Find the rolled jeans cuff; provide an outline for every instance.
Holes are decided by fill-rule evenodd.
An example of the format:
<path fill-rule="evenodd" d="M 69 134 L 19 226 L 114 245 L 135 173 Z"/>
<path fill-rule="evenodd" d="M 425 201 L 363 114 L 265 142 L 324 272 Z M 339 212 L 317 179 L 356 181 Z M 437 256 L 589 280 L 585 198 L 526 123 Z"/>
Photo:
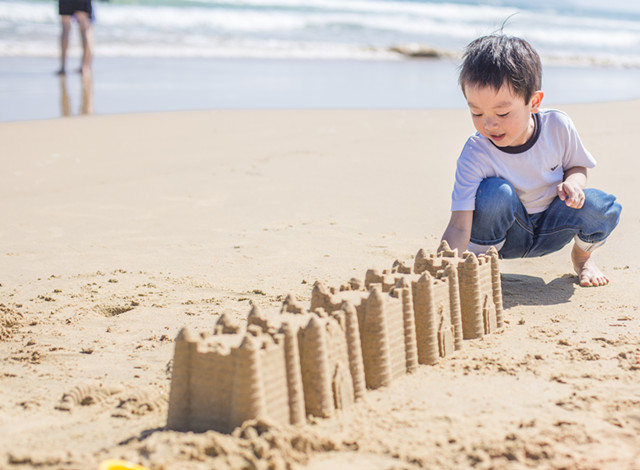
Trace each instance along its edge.
<path fill-rule="evenodd" d="M 586 242 L 582 240 L 575 234 L 574 238 L 576 246 L 582 250 L 587 252 L 591 252 L 600 247 L 606 243 L 606 239 L 601 241 L 595 242 Z"/>
<path fill-rule="evenodd" d="M 499 252 L 504 245 L 506 240 L 504 240 L 496 244 L 490 245 L 482 245 L 471 242 L 470 241 L 468 245 L 467 250 L 477 255 L 486 253 L 487 250 L 493 246 Z"/>

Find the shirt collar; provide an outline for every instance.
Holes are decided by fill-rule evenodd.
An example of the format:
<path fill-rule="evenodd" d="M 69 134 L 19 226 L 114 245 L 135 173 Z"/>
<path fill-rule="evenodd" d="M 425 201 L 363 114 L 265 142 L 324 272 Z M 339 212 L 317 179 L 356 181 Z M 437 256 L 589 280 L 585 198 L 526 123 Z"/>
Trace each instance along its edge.
<path fill-rule="evenodd" d="M 491 144 L 495 146 L 498 149 L 506 153 L 511 154 L 517 154 L 522 153 L 527 151 L 533 147 L 537 141 L 539 137 L 541 132 L 540 117 L 538 113 L 533 113 L 534 127 L 534 131 L 532 135 L 527 142 L 521 145 L 516 146 L 512 146 L 500 147 L 498 146 L 490 140 Z"/>

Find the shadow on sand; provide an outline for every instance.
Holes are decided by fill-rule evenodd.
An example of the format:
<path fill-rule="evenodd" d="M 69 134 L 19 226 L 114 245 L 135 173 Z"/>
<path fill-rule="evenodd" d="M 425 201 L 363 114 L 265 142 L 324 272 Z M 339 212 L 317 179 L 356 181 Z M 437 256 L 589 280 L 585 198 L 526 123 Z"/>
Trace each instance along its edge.
<path fill-rule="evenodd" d="M 501 276 L 504 309 L 506 309 L 520 305 L 552 305 L 566 303 L 570 300 L 578 284 L 576 276 L 567 274 L 553 280 L 547 284 L 542 278 L 527 275 L 517 274 L 503 274 Z"/>

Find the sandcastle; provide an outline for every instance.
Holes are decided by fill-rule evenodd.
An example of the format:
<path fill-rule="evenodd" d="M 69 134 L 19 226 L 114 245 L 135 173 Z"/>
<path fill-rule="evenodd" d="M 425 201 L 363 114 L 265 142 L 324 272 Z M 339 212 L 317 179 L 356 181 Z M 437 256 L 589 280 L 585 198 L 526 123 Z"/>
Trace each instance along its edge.
<path fill-rule="evenodd" d="M 297 424 L 305 422 L 307 416 L 328 417 L 365 396 L 366 390 L 387 386 L 400 376 L 412 372 L 421 364 L 431 365 L 463 347 L 463 339 L 478 338 L 503 326 L 501 286 L 497 252 L 493 248 L 479 257 L 466 251 L 461 257 L 443 241 L 437 253 L 427 256 L 422 249 L 416 255 L 413 268 L 399 261 L 394 262 L 392 268 L 381 273 L 375 270 L 367 271 L 364 282 L 354 279 L 337 288 L 315 283 L 308 310 L 299 305 L 289 295 L 278 312 L 263 312 L 254 304 L 245 325 L 232 321 L 226 314 L 220 317 L 210 334 L 198 336 L 185 327 L 176 339 L 167 424 L 169 429 L 198 432 L 212 430 L 228 433 L 249 419 L 266 418 L 281 424 Z"/>

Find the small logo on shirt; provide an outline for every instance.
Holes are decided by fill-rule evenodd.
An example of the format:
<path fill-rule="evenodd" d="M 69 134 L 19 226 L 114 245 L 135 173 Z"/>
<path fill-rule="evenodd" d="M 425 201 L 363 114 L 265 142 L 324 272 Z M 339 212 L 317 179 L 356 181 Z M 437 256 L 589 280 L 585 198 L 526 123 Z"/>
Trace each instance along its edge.
<path fill-rule="evenodd" d="M 554 166 L 549 170 L 552 171 L 553 171 L 558 168 L 559 165 L 558 164 Z"/>

